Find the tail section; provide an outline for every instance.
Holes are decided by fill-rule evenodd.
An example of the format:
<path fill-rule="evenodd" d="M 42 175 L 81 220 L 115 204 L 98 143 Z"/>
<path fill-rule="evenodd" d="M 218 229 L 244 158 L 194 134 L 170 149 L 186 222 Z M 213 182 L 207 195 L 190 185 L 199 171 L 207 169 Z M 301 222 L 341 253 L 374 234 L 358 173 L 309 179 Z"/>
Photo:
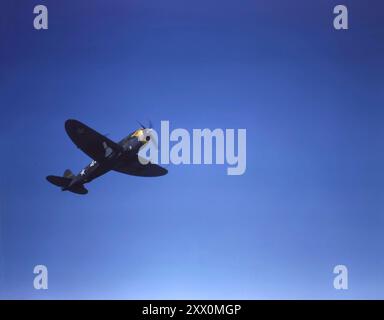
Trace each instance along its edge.
<path fill-rule="evenodd" d="M 66 191 L 66 190 L 79 194 L 87 194 L 88 190 L 81 184 L 80 186 L 79 184 L 71 185 L 72 181 L 75 176 L 68 168 L 66 171 L 65 169 L 64 175 L 63 177 L 50 175 L 45 178 L 51 183 L 59 187 L 61 187 L 62 191 Z"/>

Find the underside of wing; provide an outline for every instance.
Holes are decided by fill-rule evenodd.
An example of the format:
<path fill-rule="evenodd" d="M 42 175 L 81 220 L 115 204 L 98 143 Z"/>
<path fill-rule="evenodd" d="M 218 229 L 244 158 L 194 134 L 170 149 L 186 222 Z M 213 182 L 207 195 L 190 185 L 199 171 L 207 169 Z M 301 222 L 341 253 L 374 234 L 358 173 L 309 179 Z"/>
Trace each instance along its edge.
<path fill-rule="evenodd" d="M 91 158 L 99 162 L 113 155 L 113 153 L 120 150 L 120 146 L 111 140 L 82 123 L 76 120 L 67 120 L 65 123 L 65 128 L 68 135 L 77 147 L 79 148 Z"/>
<path fill-rule="evenodd" d="M 168 170 L 156 164 L 151 163 L 145 164 L 141 164 L 138 159 L 134 161 L 130 162 L 120 166 L 114 169 L 115 171 L 126 174 L 135 176 L 148 177 L 156 177 L 166 175 L 168 172 Z"/>

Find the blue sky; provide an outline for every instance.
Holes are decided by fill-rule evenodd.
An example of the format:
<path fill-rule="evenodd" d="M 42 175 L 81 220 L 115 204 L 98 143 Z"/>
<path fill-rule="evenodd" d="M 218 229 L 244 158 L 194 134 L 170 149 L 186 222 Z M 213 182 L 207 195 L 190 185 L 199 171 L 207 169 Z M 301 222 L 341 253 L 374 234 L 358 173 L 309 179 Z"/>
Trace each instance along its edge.
<path fill-rule="evenodd" d="M 0 30 L 0 124 L 1 162 L 0 297 L 30 299 L 104 298 L 109 299 L 264 299 L 268 298 L 339 299 L 384 298 L 383 171 L 384 30 L 383 23 L 384 5 L 379 1 L 343 1 L 349 8 L 349 31 L 335 31 L 332 26 L 334 1 L 265 0 L 123 1 L 7 1 L 3 3 Z M 64 131 L 64 121 L 69 118 L 79 119 L 116 141 L 137 128 L 137 120 L 144 122 L 150 119 L 158 127 L 161 120 L 169 120 L 172 128 L 247 128 L 247 172 L 241 176 L 227 176 L 225 166 L 168 166 L 169 174 L 155 180 L 110 173 L 88 185 L 89 194 L 83 197 L 61 191 L 44 180 L 47 174 L 62 174 L 67 167 L 77 172 L 91 160 L 74 146 Z M 49 9 L 49 30 L 33 30 L 33 6 L 44 3 Z M 349 271 L 349 290 L 339 291 L 333 288 L 333 266 L 345 264 Z M 33 266 L 45 264 L 49 272 L 49 290 L 33 289 Z"/>

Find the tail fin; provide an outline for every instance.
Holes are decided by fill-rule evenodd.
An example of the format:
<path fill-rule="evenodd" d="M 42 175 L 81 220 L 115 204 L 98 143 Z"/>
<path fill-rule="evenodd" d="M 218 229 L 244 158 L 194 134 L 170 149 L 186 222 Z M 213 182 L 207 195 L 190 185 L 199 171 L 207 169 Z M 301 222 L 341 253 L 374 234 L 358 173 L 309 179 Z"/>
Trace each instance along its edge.
<path fill-rule="evenodd" d="M 75 177 L 71 170 L 68 169 L 64 171 L 63 177 L 50 175 L 45 178 L 51 183 L 57 186 L 64 188 L 68 187 L 73 177 Z"/>
<path fill-rule="evenodd" d="M 74 175 L 70 169 L 66 169 L 64 172 L 63 177 L 70 178 L 74 177 Z"/>

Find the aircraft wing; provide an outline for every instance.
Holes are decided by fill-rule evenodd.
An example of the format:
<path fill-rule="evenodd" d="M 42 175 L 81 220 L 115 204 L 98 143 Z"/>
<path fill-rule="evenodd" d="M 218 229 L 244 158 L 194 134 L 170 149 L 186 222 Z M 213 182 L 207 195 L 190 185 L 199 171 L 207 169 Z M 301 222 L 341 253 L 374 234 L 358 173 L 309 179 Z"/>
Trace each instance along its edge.
<path fill-rule="evenodd" d="M 148 177 L 154 177 L 166 175 L 168 172 L 168 170 L 156 164 L 150 163 L 142 165 L 138 159 L 134 161 L 131 161 L 128 163 L 120 166 L 114 169 L 115 171 L 126 174 L 135 176 Z"/>
<path fill-rule="evenodd" d="M 91 158 L 99 162 L 101 162 L 110 156 L 115 152 L 121 151 L 121 146 L 82 123 L 76 120 L 69 119 L 65 123 L 65 129 L 68 135 L 74 143 L 80 149 Z"/>

